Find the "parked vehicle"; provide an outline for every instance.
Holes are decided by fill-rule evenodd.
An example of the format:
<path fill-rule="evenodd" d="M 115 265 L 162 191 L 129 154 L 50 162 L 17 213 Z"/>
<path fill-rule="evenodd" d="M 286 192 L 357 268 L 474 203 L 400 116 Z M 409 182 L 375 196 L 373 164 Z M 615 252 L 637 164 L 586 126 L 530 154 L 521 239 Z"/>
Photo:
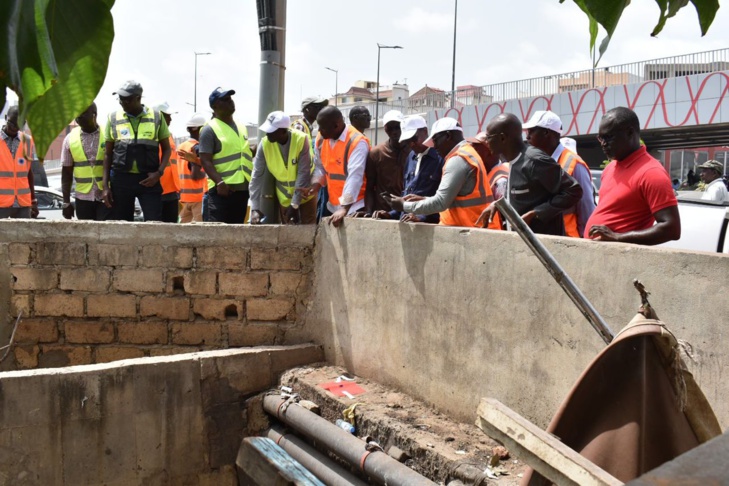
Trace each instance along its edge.
<path fill-rule="evenodd" d="M 671 248 L 722 253 L 729 253 L 729 243 L 727 239 L 727 230 L 729 226 L 729 202 L 720 203 L 701 200 L 702 191 L 686 191 L 678 194 L 678 206 L 681 222 L 681 239 L 665 243 L 659 246 Z"/>
<path fill-rule="evenodd" d="M 63 196 L 60 191 L 46 187 L 40 186 L 35 186 L 35 196 L 38 202 L 39 215 L 37 219 L 46 219 L 57 220 L 64 219 L 62 214 Z"/>

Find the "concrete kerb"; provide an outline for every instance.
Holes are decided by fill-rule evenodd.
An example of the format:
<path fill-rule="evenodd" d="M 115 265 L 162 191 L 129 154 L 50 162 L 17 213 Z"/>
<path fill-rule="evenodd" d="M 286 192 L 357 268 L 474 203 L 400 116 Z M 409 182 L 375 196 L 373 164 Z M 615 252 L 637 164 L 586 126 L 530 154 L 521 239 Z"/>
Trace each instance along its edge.
<path fill-rule="evenodd" d="M 158 483 L 164 478 L 172 484 L 199 484 L 189 482 L 189 478 L 209 474 L 234 474 L 232 467 L 246 421 L 241 407 L 245 396 L 275 386 L 280 372 L 285 368 L 319 362 L 323 356 L 321 348 L 311 343 L 293 346 L 274 346 L 201 352 L 179 355 L 133 359 L 100 364 L 0 373 L 0 480 L 18 481 L 23 478 L 33 478 L 32 484 L 135 484 Z"/>

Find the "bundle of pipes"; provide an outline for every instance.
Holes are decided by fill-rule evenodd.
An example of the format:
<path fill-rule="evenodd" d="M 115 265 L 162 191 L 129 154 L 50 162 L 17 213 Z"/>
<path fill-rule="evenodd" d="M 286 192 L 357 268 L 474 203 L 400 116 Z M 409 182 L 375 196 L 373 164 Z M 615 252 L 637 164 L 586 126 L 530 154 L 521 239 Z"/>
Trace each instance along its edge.
<path fill-rule="evenodd" d="M 263 405 L 265 411 L 293 429 L 321 445 L 358 470 L 377 484 L 396 486 L 435 485 L 436 484 L 400 463 L 383 452 L 367 450 L 365 442 L 306 409 L 294 403 L 284 407 L 287 400 L 281 396 L 269 395 L 264 398 Z M 287 452 L 326 484 L 366 484 L 300 439 L 290 435 L 283 435 L 280 428 L 272 427 L 268 432 L 268 437 L 274 440 Z"/>

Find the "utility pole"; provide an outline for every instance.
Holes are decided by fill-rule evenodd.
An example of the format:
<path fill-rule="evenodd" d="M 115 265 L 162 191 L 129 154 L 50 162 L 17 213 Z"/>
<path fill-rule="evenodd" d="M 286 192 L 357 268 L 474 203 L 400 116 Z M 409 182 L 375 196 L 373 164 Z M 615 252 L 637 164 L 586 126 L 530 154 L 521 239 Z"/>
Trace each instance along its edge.
<path fill-rule="evenodd" d="M 456 90 L 455 85 L 456 54 L 457 27 L 457 8 L 458 0 L 455 0 L 454 23 L 453 51 L 452 68 L 452 76 L 451 107 L 455 107 Z"/>
<path fill-rule="evenodd" d="M 197 103 L 197 60 L 198 56 L 205 55 L 209 55 L 212 53 L 208 52 L 194 52 L 195 57 L 194 70 L 194 103 L 193 101 L 194 112 L 197 113 L 196 105 Z"/>

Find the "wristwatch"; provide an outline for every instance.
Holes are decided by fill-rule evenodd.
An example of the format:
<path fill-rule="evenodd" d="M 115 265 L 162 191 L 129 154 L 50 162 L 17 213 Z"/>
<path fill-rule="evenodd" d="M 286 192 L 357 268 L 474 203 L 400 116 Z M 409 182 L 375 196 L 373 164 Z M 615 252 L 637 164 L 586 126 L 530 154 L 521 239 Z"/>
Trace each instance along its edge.
<path fill-rule="evenodd" d="M 290 205 L 294 210 L 298 210 L 299 209 L 299 205 L 297 204 L 291 203 L 291 205 Z"/>
<path fill-rule="evenodd" d="M 65 209 L 71 206 L 72 204 L 69 202 L 64 202 L 62 205 L 62 209 Z"/>
<path fill-rule="evenodd" d="M 159 169 L 158 172 L 160 176 L 160 177 L 164 175 L 164 169 Z"/>

